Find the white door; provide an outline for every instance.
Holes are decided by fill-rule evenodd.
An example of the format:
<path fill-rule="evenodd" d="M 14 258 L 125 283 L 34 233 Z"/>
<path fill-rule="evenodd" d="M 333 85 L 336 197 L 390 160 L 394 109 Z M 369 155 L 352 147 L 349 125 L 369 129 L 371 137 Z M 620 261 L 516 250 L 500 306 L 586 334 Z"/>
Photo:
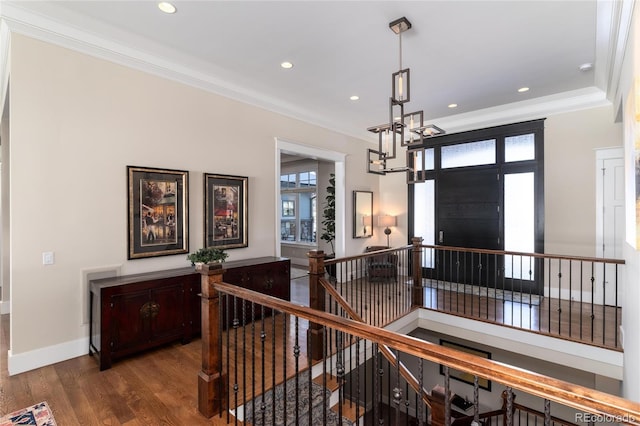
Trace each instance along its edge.
<path fill-rule="evenodd" d="M 624 161 L 622 148 L 610 148 L 596 151 L 596 198 L 597 202 L 596 223 L 596 256 L 613 259 L 622 259 L 622 250 L 625 233 L 624 202 Z M 615 267 L 610 267 L 605 270 L 599 268 L 595 283 L 595 303 L 611 305 L 616 305 L 616 294 L 619 294 L 619 289 L 614 288 L 616 273 Z M 622 269 L 617 270 L 618 288 L 622 277 Z"/>

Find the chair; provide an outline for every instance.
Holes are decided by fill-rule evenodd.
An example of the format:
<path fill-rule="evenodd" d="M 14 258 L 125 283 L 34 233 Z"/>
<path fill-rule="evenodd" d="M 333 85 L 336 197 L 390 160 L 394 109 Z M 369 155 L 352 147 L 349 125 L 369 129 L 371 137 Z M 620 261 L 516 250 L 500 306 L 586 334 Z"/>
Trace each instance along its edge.
<path fill-rule="evenodd" d="M 377 281 L 397 281 L 397 274 L 398 256 L 394 253 L 381 253 L 381 254 L 369 257 L 367 257 L 365 261 L 366 275 L 370 282 Z M 376 251 L 388 249 L 388 246 L 369 246 L 365 248 L 364 254 Z"/>

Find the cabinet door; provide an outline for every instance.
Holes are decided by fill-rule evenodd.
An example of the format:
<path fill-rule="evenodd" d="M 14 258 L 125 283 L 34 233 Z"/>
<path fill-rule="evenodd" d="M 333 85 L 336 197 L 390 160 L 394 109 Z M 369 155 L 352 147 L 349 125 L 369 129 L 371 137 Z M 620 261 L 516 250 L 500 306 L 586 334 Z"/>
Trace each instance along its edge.
<path fill-rule="evenodd" d="M 149 290 L 143 290 L 127 293 L 112 295 L 108 307 L 109 312 L 104 312 L 109 315 L 109 331 L 110 341 L 108 342 L 109 348 L 102 348 L 103 351 L 108 350 L 114 354 L 130 352 L 149 340 L 150 325 L 150 321 L 144 321 L 141 311 L 149 300 Z"/>
<path fill-rule="evenodd" d="M 274 280 L 273 289 L 273 296 L 280 298 L 284 300 L 290 300 L 290 260 L 278 262 L 273 264 L 273 276 Z"/>
<path fill-rule="evenodd" d="M 187 339 L 200 335 L 201 331 L 201 316 L 202 300 L 200 295 L 201 291 L 201 277 L 200 274 L 189 277 L 185 277 L 187 280 L 185 287 L 187 292 L 185 299 L 186 318 L 189 326 Z"/>
<path fill-rule="evenodd" d="M 142 318 L 145 320 L 149 320 L 151 325 L 150 334 L 151 341 L 166 340 L 171 340 L 182 337 L 184 333 L 185 323 L 185 315 L 183 301 L 183 284 L 181 280 L 177 279 L 171 279 L 171 284 L 164 285 L 151 290 L 149 301 L 150 310 L 149 314 L 150 318 Z"/>

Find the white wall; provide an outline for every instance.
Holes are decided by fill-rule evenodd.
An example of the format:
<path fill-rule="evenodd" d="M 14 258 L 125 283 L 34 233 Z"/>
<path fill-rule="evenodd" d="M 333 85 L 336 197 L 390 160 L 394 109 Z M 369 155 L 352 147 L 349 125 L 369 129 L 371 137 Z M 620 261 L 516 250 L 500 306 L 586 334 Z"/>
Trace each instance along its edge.
<path fill-rule="evenodd" d="M 377 190 L 377 177 L 364 173 L 365 142 L 193 88 L 26 37 L 14 34 L 11 41 L 11 173 L 10 177 L 11 251 L 12 338 L 8 369 L 12 373 L 86 353 L 87 330 L 82 279 L 83 269 L 122 265 L 122 274 L 188 266 L 185 255 L 127 261 L 127 165 L 144 166 L 188 170 L 190 183 L 189 215 L 191 251 L 203 245 L 203 172 L 249 176 L 249 248 L 230 250 L 230 260 L 275 254 L 275 138 L 279 137 L 346 154 L 346 192 L 349 196 L 353 187 Z M 44 267 L 41 262 L 43 251 L 54 251 L 56 264 Z M 347 238 L 346 253 L 359 252 L 359 244 Z M 351 222 L 346 222 L 346 233 L 351 236 Z"/>
<path fill-rule="evenodd" d="M 622 124 L 614 123 L 613 108 L 610 106 L 576 111 L 548 116 L 545 122 L 545 169 L 544 173 L 545 185 L 545 252 L 552 254 L 595 256 L 595 211 L 595 148 L 622 146 Z M 392 174 L 381 178 L 381 189 L 380 210 L 392 212 L 398 215 L 398 227 L 393 232 L 393 246 L 407 243 L 407 193 L 404 174 Z"/>
<path fill-rule="evenodd" d="M 595 148 L 622 146 L 622 125 L 613 121 L 613 110 L 610 106 L 550 116 L 545 122 L 545 249 L 546 253 L 595 256 L 596 204 L 595 184 L 596 180 L 595 171 L 596 155 Z"/>

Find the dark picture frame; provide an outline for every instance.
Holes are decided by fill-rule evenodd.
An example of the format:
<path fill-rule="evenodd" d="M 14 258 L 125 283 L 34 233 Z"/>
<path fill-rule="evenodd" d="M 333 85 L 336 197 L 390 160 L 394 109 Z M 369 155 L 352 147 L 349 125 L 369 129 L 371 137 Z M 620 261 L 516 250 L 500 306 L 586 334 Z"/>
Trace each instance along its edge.
<path fill-rule="evenodd" d="M 248 177 L 205 173 L 204 180 L 205 201 L 204 206 L 204 246 L 225 249 L 248 247 Z"/>
<path fill-rule="evenodd" d="M 486 351 L 481 350 L 442 339 L 440 339 L 440 345 L 446 347 L 461 351 L 487 359 L 491 359 L 491 353 Z M 449 372 L 450 378 L 472 385 L 474 385 L 474 376 L 470 373 L 463 372 L 450 367 Z M 491 380 L 484 378 L 478 376 L 478 382 L 479 388 L 489 391 L 491 391 Z M 440 364 L 440 374 L 444 376 L 444 365 Z"/>
<path fill-rule="evenodd" d="M 134 166 L 127 166 L 128 196 L 128 259 L 133 259 L 189 253 L 188 235 L 188 171 Z"/>

